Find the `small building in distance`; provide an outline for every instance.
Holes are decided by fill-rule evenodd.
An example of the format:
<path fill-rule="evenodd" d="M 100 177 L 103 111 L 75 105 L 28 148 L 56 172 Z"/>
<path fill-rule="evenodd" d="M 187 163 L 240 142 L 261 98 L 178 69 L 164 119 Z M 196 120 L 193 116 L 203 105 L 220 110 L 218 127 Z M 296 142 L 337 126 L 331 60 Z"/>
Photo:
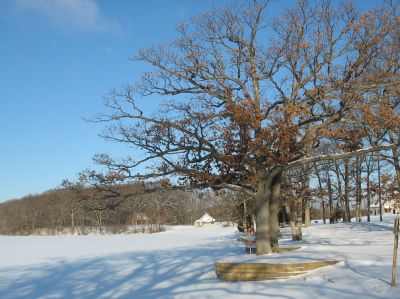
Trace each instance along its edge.
<path fill-rule="evenodd" d="M 194 222 L 194 226 L 201 227 L 207 224 L 211 224 L 215 223 L 216 220 L 211 216 L 207 213 L 206 212 L 203 216 Z"/>
<path fill-rule="evenodd" d="M 385 215 L 393 215 L 400 214 L 400 203 L 395 200 L 387 200 L 386 202 L 382 201 L 382 214 Z M 370 205 L 370 214 L 373 215 L 378 215 L 380 214 L 379 209 L 380 211 L 379 201 Z"/>
<path fill-rule="evenodd" d="M 148 225 L 150 219 L 143 213 L 138 213 L 130 216 L 132 226 L 133 225 Z"/>
<path fill-rule="evenodd" d="M 392 199 L 385 202 L 383 206 L 383 210 L 384 214 L 400 214 L 400 205 L 396 200 Z"/>
<path fill-rule="evenodd" d="M 378 215 L 380 214 L 379 209 L 380 209 L 379 202 L 374 203 L 370 204 L 370 214 L 373 215 Z M 383 202 L 382 204 L 382 213 L 383 211 Z"/>

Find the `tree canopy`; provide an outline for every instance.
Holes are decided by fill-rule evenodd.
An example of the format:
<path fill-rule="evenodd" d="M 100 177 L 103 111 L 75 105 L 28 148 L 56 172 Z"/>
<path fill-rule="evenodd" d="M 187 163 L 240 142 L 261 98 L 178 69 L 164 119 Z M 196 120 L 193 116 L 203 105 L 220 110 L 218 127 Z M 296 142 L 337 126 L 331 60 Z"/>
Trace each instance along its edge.
<path fill-rule="evenodd" d="M 127 178 L 136 179 L 163 178 L 176 175 L 182 184 L 197 187 L 223 187 L 243 192 L 257 200 L 257 254 L 269 253 L 277 244 L 276 203 L 279 198 L 281 178 L 285 170 L 304 164 L 327 159 L 337 159 L 379 150 L 398 148 L 397 143 L 386 138 L 388 131 L 398 136 L 400 121 L 398 113 L 400 84 L 399 77 L 400 39 L 397 7 L 389 3 L 368 11 L 361 11 L 351 2 L 337 4 L 330 1 L 314 1 L 300 0 L 295 6 L 288 8 L 278 17 L 271 17 L 268 1 L 238 1 L 193 17 L 191 23 L 178 25 L 179 38 L 138 52 L 134 59 L 149 64 L 153 70 L 143 73 L 140 82 L 113 90 L 108 94 L 105 112 L 95 120 L 110 123 L 103 135 L 106 139 L 131 145 L 145 153 L 144 157 L 134 156 L 119 162 L 106 155 L 97 155 L 97 161 Z M 140 107 L 140 101 L 154 94 L 167 99 L 154 114 L 145 114 Z M 353 146 L 338 146 L 333 154 L 318 156 L 316 150 L 328 140 L 353 141 Z M 147 173 L 137 174 L 136 167 L 150 164 L 154 167 Z"/>

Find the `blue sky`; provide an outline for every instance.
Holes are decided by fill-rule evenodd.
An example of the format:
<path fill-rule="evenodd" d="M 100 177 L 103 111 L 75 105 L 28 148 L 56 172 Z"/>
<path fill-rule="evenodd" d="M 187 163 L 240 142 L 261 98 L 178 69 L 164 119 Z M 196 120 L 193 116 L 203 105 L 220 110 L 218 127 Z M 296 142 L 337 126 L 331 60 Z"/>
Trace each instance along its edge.
<path fill-rule="evenodd" d="M 78 0 L 0 0 L 0 131 L 0 201 L 41 192 L 59 185 L 64 178 L 74 179 L 80 170 L 93 166 L 91 159 L 95 153 L 106 152 L 119 157 L 128 151 L 121 146 L 103 141 L 98 135 L 103 126 L 83 122 L 82 117 L 90 117 L 102 111 L 103 95 L 111 88 L 135 81 L 143 69 L 143 65 L 128 60 L 140 48 L 174 38 L 176 24 L 211 7 L 214 1 L 172 0 L 132 1 L 128 0 L 110 1 Z"/>
<path fill-rule="evenodd" d="M 102 131 L 102 126 L 84 122 L 81 117 L 90 117 L 102 111 L 103 95 L 110 89 L 136 80 L 146 66 L 128 60 L 141 48 L 174 38 L 176 25 L 182 21 L 188 21 L 190 17 L 227 1 L 199 0 L 118 0 L 114 1 L 100 0 L 0 0 L 0 147 L 0 201 L 42 192 L 58 186 L 64 178 L 75 179 L 78 172 L 93 165 L 91 161 L 94 154 L 106 152 L 114 156 L 122 156 L 129 151 L 120 145 L 103 141 L 98 135 Z M 274 5 L 280 6 L 283 2 L 276 1 Z"/>

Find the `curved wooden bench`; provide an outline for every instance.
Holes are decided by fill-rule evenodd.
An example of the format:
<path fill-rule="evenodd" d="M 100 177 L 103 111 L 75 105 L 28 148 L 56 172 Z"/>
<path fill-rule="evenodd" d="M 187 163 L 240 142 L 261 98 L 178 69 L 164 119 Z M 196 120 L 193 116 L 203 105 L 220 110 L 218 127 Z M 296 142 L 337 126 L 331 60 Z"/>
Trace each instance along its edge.
<path fill-rule="evenodd" d="M 266 280 L 278 279 L 303 274 L 315 269 L 335 264 L 341 261 L 337 260 L 335 261 L 319 261 L 296 263 L 281 264 L 277 263 L 234 263 L 216 262 L 215 266 L 217 277 L 220 279 L 228 281 L 243 281 Z"/>

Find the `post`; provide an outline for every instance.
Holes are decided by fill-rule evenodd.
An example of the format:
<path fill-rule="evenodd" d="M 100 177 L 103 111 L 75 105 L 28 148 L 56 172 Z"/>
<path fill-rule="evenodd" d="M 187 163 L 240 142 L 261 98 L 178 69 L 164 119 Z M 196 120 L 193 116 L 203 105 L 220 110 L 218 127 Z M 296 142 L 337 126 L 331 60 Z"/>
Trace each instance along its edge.
<path fill-rule="evenodd" d="M 397 216 L 394 223 L 394 235 L 395 233 L 394 242 L 393 263 L 392 270 L 392 276 L 391 287 L 395 287 L 396 274 L 397 270 L 397 253 L 398 249 L 399 231 L 399 226 L 400 220 L 399 216 Z"/>

